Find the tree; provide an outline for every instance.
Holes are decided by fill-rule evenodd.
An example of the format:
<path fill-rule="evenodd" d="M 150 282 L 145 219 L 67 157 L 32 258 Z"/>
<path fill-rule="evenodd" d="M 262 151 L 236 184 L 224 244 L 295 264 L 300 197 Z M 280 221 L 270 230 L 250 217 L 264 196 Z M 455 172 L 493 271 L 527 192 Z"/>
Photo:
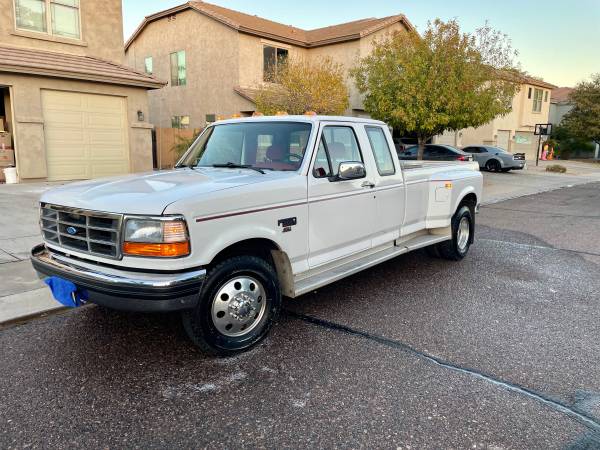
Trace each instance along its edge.
<path fill-rule="evenodd" d="M 419 145 L 418 159 L 422 159 L 425 144 L 427 140 L 447 130 L 454 131 L 469 127 L 479 127 L 497 116 L 509 113 L 518 84 L 519 74 L 514 61 L 516 54 L 506 36 L 490 28 L 487 24 L 472 34 L 462 33 L 456 20 L 445 22 L 437 19 L 429 24 L 422 37 L 415 32 L 397 33 L 389 38 L 376 42 L 371 54 L 360 60 L 358 66 L 351 71 L 359 90 L 364 96 L 364 109 L 373 117 L 384 121 L 403 132 L 416 134 Z"/>
<path fill-rule="evenodd" d="M 583 140 L 593 141 L 600 145 L 600 73 L 592 75 L 592 80 L 588 82 L 585 81 L 577 85 L 570 96 L 573 107 L 564 117 L 561 126 L 569 133 Z"/>
<path fill-rule="evenodd" d="M 560 156 L 561 159 L 570 159 L 573 155 L 578 156 L 584 155 L 587 153 L 593 153 L 594 149 L 590 138 L 584 138 L 574 133 L 567 127 L 561 123 L 553 128 L 551 137 L 545 142 L 548 144 L 555 150 L 556 155 Z"/>
<path fill-rule="evenodd" d="M 303 114 L 308 111 L 313 111 L 319 114 L 332 115 L 341 115 L 349 106 L 349 94 L 344 78 L 344 70 L 342 65 L 335 63 L 329 58 L 322 58 L 313 60 L 301 59 L 289 59 L 285 61 L 281 61 L 276 65 L 277 71 L 271 76 L 275 83 L 268 83 L 259 88 L 256 98 L 257 110 L 270 116 L 280 111 L 285 111 L 290 114 Z"/>

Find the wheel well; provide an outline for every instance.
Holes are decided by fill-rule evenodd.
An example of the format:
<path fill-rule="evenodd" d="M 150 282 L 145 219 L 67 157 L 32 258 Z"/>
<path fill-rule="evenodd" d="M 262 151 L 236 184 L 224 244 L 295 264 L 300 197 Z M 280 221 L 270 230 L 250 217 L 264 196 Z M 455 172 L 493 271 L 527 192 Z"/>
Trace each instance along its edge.
<path fill-rule="evenodd" d="M 241 241 L 231 245 L 224 249 L 215 256 L 209 265 L 213 267 L 226 259 L 237 256 L 256 256 L 261 258 L 274 267 L 277 273 L 278 278 L 282 294 L 290 297 L 294 297 L 294 284 L 292 268 L 288 257 L 286 253 L 280 249 L 276 243 L 268 239 L 259 238 Z"/>
<path fill-rule="evenodd" d="M 461 206 L 465 205 L 469 206 L 470 209 L 474 212 L 477 205 L 477 198 L 476 194 L 472 193 L 469 193 L 461 200 L 457 208 L 457 211 Z"/>
<path fill-rule="evenodd" d="M 257 238 L 255 239 L 250 239 L 238 242 L 227 247 L 219 252 L 213 259 L 210 265 L 213 266 L 218 264 L 224 260 L 232 257 L 246 255 L 259 257 L 272 264 L 273 264 L 271 253 L 272 250 L 279 250 L 279 247 L 272 241 L 262 238 Z"/>

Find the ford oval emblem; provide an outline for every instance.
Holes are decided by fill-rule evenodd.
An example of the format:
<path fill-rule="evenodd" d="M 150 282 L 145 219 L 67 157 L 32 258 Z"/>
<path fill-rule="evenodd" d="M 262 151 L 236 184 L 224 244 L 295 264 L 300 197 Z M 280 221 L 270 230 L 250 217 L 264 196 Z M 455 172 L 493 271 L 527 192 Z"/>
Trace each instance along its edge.
<path fill-rule="evenodd" d="M 75 227 L 71 226 L 70 226 L 66 228 L 67 233 L 70 235 L 76 235 L 77 233 L 77 229 Z"/>

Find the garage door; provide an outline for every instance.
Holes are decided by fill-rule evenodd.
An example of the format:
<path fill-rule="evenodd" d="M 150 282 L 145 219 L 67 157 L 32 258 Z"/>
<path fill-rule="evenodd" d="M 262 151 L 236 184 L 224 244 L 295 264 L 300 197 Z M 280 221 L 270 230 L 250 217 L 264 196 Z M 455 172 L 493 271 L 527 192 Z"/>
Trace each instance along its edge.
<path fill-rule="evenodd" d="M 512 151 L 514 153 L 525 153 L 527 160 L 536 160 L 536 150 L 538 141 L 533 132 L 521 132 L 517 131 L 515 134 L 515 138 L 514 145 Z"/>
<path fill-rule="evenodd" d="M 49 180 L 68 180 L 85 179 L 129 173 L 129 153 L 125 99 L 121 97 L 43 90 L 42 97 L 47 164 Z"/>

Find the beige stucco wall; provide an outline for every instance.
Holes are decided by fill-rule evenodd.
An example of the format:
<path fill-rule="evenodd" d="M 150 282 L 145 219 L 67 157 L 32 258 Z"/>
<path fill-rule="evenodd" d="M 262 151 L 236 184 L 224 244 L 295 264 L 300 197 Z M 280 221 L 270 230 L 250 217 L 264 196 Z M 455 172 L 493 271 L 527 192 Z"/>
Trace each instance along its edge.
<path fill-rule="evenodd" d="M 154 76 L 169 82 L 169 86 L 149 92 L 150 110 L 150 121 L 158 127 L 171 127 L 171 117 L 176 115 L 183 116 L 190 116 L 190 128 L 202 128 L 207 114 L 228 115 L 254 109 L 254 105 L 234 92 L 233 88 L 239 85 L 239 67 L 240 63 L 238 33 L 230 28 L 190 10 L 176 14 L 176 19 L 171 21 L 164 19 L 150 23 L 126 51 L 126 60 L 129 65 L 140 71 L 144 71 L 144 61 L 147 56 L 152 56 Z M 184 49 L 186 53 L 186 70 L 187 82 L 186 86 L 170 86 L 170 53 Z"/>
<path fill-rule="evenodd" d="M 533 112 L 533 101 L 535 86 L 524 84 L 520 88 L 513 99 L 512 107 L 512 111 L 505 116 L 496 118 L 494 122 L 494 130 L 533 131 L 535 124 L 548 122 L 550 105 L 550 90 L 543 88 L 536 88 L 544 90 L 543 99 L 548 91 L 548 101 L 543 101 L 540 113 Z M 528 99 L 528 92 L 529 88 L 533 89 L 531 99 Z"/>
<path fill-rule="evenodd" d="M 67 80 L 45 77 L 0 73 L 0 84 L 11 87 L 11 99 L 14 112 L 13 125 L 16 159 L 19 176 L 22 180 L 33 179 L 43 179 L 47 176 L 41 93 L 42 89 L 120 96 L 126 98 L 128 119 L 130 126 L 128 131 L 131 171 L 136 172 L 152 170 L 152 162 L 151 127 L 149 123 L 138 123 L 137 111 L 141 110 L 147 118 L 149 113 L 147 94 L 147 89 L 90 82 Z"/>
<path fill-rule="evenodd" d="M 460 147 L 471 145 L 491 144 L 493 140 L 494 129 L 493 128 L 493 123 L 489 121 L 489 123 L 477 128 L 470 127 L 466 129 L 460 130 L 457 134 L 457 146 Z"/>
<path fill-rule="evenodd" d="M 80 0 L 81 24 L 81 40 L 53 37 L 43 33 L 38 33 L 29 31 L 17 30 L 15 26 L 14 0 L 0 0 L 0 44 L 5 45 L 39 49 L 57 52 L 93 56 L 121 63 L 124 59 L 123 46 L 123 29 L 121 0 Z"/>

